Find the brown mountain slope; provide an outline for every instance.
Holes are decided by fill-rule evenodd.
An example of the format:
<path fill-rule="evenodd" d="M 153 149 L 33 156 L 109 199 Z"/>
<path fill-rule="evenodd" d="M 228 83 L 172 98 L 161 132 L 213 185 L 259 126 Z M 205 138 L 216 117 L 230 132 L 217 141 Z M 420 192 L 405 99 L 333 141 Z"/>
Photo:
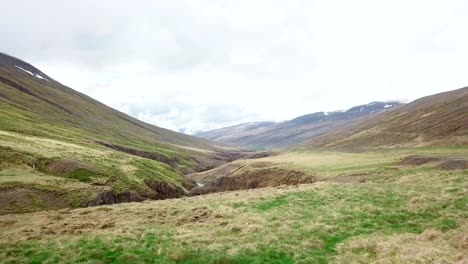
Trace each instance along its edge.
<path fill-rule="evenodd" d="M 438 145 L 464 145 L 468 144 L 468 87 L 465 88 L 424 97 L 399 108 L 373 116 L 358 123 L 324 135 L 302 145 L 305 147 L 337 148 L 394 147 L 419 146 Z"/>
<path fill-rule="evenodd" d="M 298 117 L 294 119 L 278 123 L 272 122 L 256 122 L 243 124 L 200 133 L 195 136 L 227 144 L 257 149 L 267 149 L 288 147 L 299 144 L 321 135 L 358 121 L 364 118 L 375 115 L 380 112 L 389 110 L 401 106 L 403 103 L 392 101 L 387 102 L 374 102 L 364 105 L 356 106 L 346 111 L 322 112 L 318 112 Z"/>
<path fill-rule="evenodd" d="M 218 159 L 218 153 L 224 152 L 224 146 L 202 139 L 186 135 L 148 124 L 109 107 L 90 97 L 61 84 L 30 64 L 8 55 L 0 53 L 0 130 L 19 132 L 24 134 L 89 144 L 102 143 L 120 146 L 127 148 L 158 153 L 165 159 L 173 160 L 180 165 L 194 168 L 207 162 L 207 166 L 212 166 Z"/>

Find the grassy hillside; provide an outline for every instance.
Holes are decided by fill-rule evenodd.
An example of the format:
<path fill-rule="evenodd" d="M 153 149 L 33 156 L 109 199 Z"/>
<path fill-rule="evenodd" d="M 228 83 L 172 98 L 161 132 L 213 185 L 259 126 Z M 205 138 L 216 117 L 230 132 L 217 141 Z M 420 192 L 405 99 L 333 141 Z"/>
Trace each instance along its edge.
<path fill-rule="evenodd" d="M 324 135 L 303 144 L 305 148 L 345 148 L 350 149 L 365 148 L 388 147 L 426 146 L 433 145 L 468 145 L 468 87 L 465 88 L 424 97 L 399 108 L 373 116 L 360 122 Z"/>
<path fill-rule="evenodd" d="M 293 263 L 461 263 L 468 260 L 467 234 L 468 230 L 467 170 L 439 170 L 437 162 L 417 166 L 399 165 L 401 159 L 410 154 L 468 158 L 468 148 L 428 148 L 363 153 L 311 152 L 292 152 L 262 159 L 261 162 L 272 162 L 314 174 L 320 179 L 319 183 L 219 193 L 174 200 L 158 201 L 72 210 L 65 210 L 19 215 L 0 216 L 0 258 L 6 263 L 28 262 L 99 263 Z"/>
<path fill-rule="evenodd" d="M 364 105 L 355 106 L 346 111 L 320 112 L 310 114 L 302 116 L 286 121 L 277 123 L 273 122 L 259 122 L 247 123 L 200 133 L 195 136 L 227 144 L 255 149 L 276 149 L 294 146 L 335 130 L 347 125 L 355 123 L 360 120 L 373 116 L 377 113 L 396 108 L 402 105 L 402 103 L 394 102 L 374 102 Z"/>
<path fill-rule="evenodd" d="M 347 183 L 352 182 L 364 182 L 369 175 L 376 176 L 380 174 L 387 174 L 392 170 L 398 171 L 390 165 L 396 164 L 405 157 L 412 157 L 415 153 L 428 156 L 427 161 L 440 167 L 461 168 L 468 169 L 467 147 L 409 148 L 404 148 L 388 150 L 378 150 L 355 153 L 344 152 L 300 150 L 284 152 L 264 158 L 245 160 L 237 160 L 223 165 L 208 171 L 186 175 L 191 179 L 205 185 L 192 189 L 191 194 L 202 194 L 215 192 L 267 187 L 285 185 L 294 185 L 324 181 L 330 181 Z M 423 157 L 421 162 L 426 162 Z"/>
<path fill-rule="evenodd" d="M 25 134 L 69 140 L 79 140 L 84 142 L 103 141 L 108 141 L 118 144 L 137 147 L 149 150 L 157 150 L 168 155 L 172 152 L 181 151 L 184 147 L 197 148 L 204 150 L 215 150 L 212 144 L 206 141 L 144 123 L 107 106 L 85 95 L 71 89 L 55 81 L 32 66 L 19 60 L 13 61 L 6 55 L 0 53 L 0 93 L 2 102 L 0 111 L 1 119 L 0 127 L 4 130 L 19 132 Z M 43 74 L 48 79 L 41 79 L 34 76 L 22 69 Z"/>
<path fill-rule="evenodd" d="M 179 196 L 194 185 L 183 178 L 183 174 L 206 169 L 232 159 L 221 146 L 216 146 L 205 140 L 178 133 L 144 123 L 109 107 L 85 95 L 66 87 L 31 65 L 18 59 L 0 53 L 0 193 L 3 198 L 0 214 L 11 210 L 24 211 L 72 206 L 84 206 L 87 202 L 97 199 L 102 203 L 141 200 L 145 198 L 163 198 Z"/>

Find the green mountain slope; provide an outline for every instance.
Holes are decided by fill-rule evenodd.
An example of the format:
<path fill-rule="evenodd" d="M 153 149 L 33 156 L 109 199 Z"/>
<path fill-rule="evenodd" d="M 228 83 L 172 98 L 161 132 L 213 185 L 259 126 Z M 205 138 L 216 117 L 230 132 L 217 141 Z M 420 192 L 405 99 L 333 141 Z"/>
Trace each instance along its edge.
<path fill-rule="evenodd" d="M 41 208 L 58 207 L 72 204 L 82 206 L 91 201 L 98 203 L 109 203 L 138 200 L 145 198 L 165 198 L 182 195 L 191 185 L 184 179 L 183 174 L 213 167 L 233 158 L 223 147 L 212 144 L 211 142 L 147 124 L 109 107 L 83 94 L 66 87 L 31 65 L 13 57 L 0 53 L 0 192 L 9 196 L 3 200 L 4 208 L 17 203 L 23 204 L 25 211 Z M 57 203 L 57 197 L 64 197 L 70 201 Z"/>

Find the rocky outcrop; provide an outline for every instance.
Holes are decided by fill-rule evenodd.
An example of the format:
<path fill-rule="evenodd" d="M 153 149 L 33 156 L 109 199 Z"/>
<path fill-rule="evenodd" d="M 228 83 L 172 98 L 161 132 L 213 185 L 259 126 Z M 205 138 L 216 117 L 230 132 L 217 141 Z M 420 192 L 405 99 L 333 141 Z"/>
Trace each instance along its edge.
<path fill-rule="evenodd" d="M 133 191 L 122 192 L 117 194 L 111 191 L 101 192 L 103 193 L 98 194 L 96 198 L 87 204 L 88 207 L 94 206 L 107 205 L 122 203 L 137 202 L 141 202 L 147 199 L 156 200 L 160 200 L 178 198 L 186 196 L 189 192 L 184 187 L 173 185 L 163 182 L 147 182 L 146 184 L 152 191 L 153 189 L 153 194 L 148 196 L 143 196 Z M 196 182 L 193 182 L 192 188 L 196 186 Z M 188 181 L 186 182 L 192 183 L 192 181 Z"/>
<path fill-rule="evenodd" d="M 115 194 L 111 191 L 107 191 L 99 194 L 97 196 L 94 200 L 90 201 L 87 205 L 88 207 L 104 205 L 109 205 L 122 203 L 135 202 L 141 202 L 145 200 L 145 199 L 138 194 L 138 193 L 130 191 L 117 194 Z"/>
<path fill-rule="evenodd" d="M 187 190 L 191 190 L 196 187 L 199 186 L 196 181 L 195 181 L 191 179 L 186 178 L 184 182 L 183 181 L 182 186 Z"/>
<path fill-rule="evenodd" d="M 155 193 L 155 195 L 151 197 L 151 199 L 160 200 L 176 198 L 179 198 L 187 195 L 187 192 L 182 187 L 173 185 L 163 182 L 147 182 L 146 185 L 152 189 Z"/>
<path fill-rule="evenodd" d="M 283 185 L 292 185 L 317 182 L 316 178 L 304 172 L 290 169 L 286 169 L 278 167 L 256 167 L 258 168 L 239 169 L 227 170 L 234 173 L 230 174 L 222 175 L 204 182 L 205 186 L 200 186 L 195 188 L 190 191 L 189 195 L 197 195 L 216 192 L 230 191 L 246 189 L 251 189 L 269 187 L 273 187 Z"/>

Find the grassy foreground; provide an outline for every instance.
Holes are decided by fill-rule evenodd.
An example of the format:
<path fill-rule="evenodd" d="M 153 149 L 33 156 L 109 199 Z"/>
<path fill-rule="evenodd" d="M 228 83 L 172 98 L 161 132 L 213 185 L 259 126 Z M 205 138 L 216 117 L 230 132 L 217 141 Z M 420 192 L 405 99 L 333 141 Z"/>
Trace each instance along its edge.
<path fill-rule="evenodd" d="M 330 153 L 294 152 L 264 159 L 283 165 L 310 171 L 323 176 L 323 181 L 313 184 L 219 193 L 196 197 L 71 210 L 67 209 L 27 214 L 13 214 L 0 216 L 0 262 L 7 263 L 255 263 L 369 263 L 461 263 L 468 260 L 468 171 L 442 171 L 431 164 L 417 167 L 394 166 L 398 158 L 411 153 L 430 153 L 440 155 L 468 156 L 466 148 L 449 149 L 422 149 L 353 154 L 347 153 Z M 361 177 L 365 173 L 366 181 L 336 180 L 340 177 Z"/>

